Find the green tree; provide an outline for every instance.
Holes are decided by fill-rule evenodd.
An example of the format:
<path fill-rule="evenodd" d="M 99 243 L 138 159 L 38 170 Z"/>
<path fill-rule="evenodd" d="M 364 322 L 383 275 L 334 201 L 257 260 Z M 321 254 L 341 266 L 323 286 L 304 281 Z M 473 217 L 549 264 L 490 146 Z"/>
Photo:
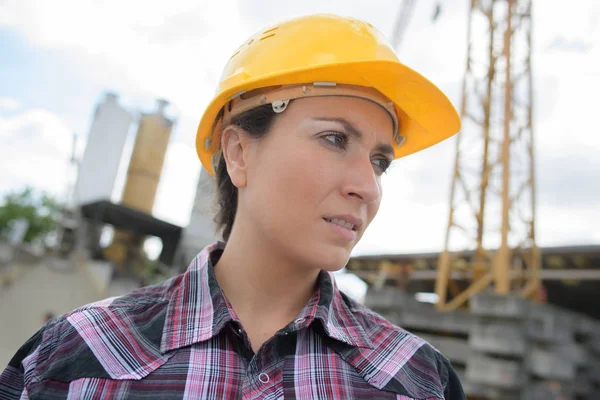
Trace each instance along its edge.
<path fill-rule="evenodd" d="M 6 194 L 2 200 L 0 207 L 0 236 L 5 240 L 9 230 L 11 221 L 21 218 L 25 219 L 29 222 L 29 227 L 23 242 L 30 243 L 38 239 L 43 239 L 46 234 L 52 231 L 55 227 L 57 218 L 60 212 L 61 207 L 57 201 L 51 196 L 45 193 L 37 192 L 32 187 L 26 187 L 23 190 Z"/>

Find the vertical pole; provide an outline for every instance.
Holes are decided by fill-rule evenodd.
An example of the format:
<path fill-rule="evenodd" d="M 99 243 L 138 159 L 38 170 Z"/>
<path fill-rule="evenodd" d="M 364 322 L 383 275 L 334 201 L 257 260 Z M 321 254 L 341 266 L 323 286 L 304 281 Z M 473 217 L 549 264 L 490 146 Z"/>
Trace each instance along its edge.
<path fill-rule="evenodd" d="M 435 291 L 438 297 L 438 301 L 436 305 L 438 309 L 442 309 L 446 303 L 448 284 L 450 278 L 451 262 L 449 247 L 450 234 L 453 227 L 454 215 L 454 203 L 456 186 L 459 178 L 461 133 L 459 132 L 456 138 L 456 151 L 454 167 L 454 172 L 452 177 L 451 192 L 450 194 L 448 222 L 443 251 L 438 262 L 437 275 L 435 285 Z M 471 69 L 471 62 L 472 42 L 471 37 L 472 17 L 476 4 L 476 0 L 471 0 L 468 22 L 467 37 L 467 46 L 466 69 L 462 84 L 461 113 L 461 117 L 465 117 L 467 106 L 467 82 Z"/>
<path fill-rule="evenodd" d="M 512 101 L 511 61 L 512 15 L 513 0 L 507 0 L 508 9 L 507 14 L 506 29 L 504 35 L 505 80 L 504 91 L 504 134 L 502 146 L 502 165 L 503 169 L 502 190 L 502 212 L 501 235 L 501 244 L 496 257 L 495 270 L 495 291 L 499 294 L 508 294 L 510 290 L 510 261 L 511 257 L 508 242 L 508 234 L 510 227 L 510 210 L 511 206 L 510 189 L 510 153 L 511 141 Z"/>

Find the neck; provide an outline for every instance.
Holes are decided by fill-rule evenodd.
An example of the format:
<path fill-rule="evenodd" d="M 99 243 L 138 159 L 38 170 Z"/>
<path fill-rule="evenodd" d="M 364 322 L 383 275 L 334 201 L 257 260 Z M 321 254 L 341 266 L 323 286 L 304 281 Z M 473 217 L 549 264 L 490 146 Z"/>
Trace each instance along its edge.
<path fill-rule="evenodd" d="M 255 234 L 240 234 L 241 231 L 250 232 L 238 224 L 238 229 L 233 231 L 228 241 L 225 249 L 215 268 L 215 275 L 218 282 L 244 326 L 248 329 L 250 324 L 263 324 L 273 327 L 274 331 L 283 327 L 295 318 L 314 293 L 319 270 L 300 265 L 279 252 L 265 238 Z"/>

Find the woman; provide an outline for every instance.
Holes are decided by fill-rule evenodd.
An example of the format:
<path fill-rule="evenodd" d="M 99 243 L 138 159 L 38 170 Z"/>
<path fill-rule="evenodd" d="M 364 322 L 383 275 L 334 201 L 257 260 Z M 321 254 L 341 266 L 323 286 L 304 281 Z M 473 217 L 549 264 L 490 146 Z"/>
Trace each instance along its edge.
<path fill-rule="evenodd" d="M 216 219 L 224 240 L 207 247 L 192 262 L 187 272 L 166 282 L 83 307 L 48 323 L 19 350 L 0 378 L 0 397 L 40 399 L 79 398 L 242 399 L 465 399 L 462 388 L 448 360 L 422 340 L 394 325 L 339 292 L 329 272 L 344 268 L 354 247 L 377 212 L 382 196 L 381 177 L 393 159 L 424 149 L 458 132 L 461 122 L 447 98 L 430 82 L 398 62 L 393 50 L 371 24 L 326 14 L 297 18 L 257 33 L 235 52 L 224 70 L 218 94 L 206 109 L 198 128 L 197 149 L 204 168 L 216 177 L 219 209 Z"/>

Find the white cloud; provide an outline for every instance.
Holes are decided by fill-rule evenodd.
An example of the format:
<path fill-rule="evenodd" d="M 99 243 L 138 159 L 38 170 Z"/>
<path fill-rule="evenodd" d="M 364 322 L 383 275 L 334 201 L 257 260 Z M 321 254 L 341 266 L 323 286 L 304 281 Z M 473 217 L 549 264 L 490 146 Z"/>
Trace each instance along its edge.
<path fill-rule="evenodd" d="M 70 155 L 72 139 L 71 132 L 58 116 L 48 111 L 41 109 L 30 109 L 12 116 L 0 118 L 0 184 L 0 192 L 25 185 L 31 185 L 40 189 L 62 196 L 66 193 L 67 186 L 68 164 Z"/>
<path fill-rule="evenodd" d="M 21 106 L 20 102 L 16 99 L 9 97 L 0 97 L 0 113 L 11 112 L 18 110 Z"/>
<path fill-rule="evenodd" d="M 547 246 L 597 244 L 600 237 L 598 227 L 600 220 L 600 210 L 595 203 L 585 206 L 580 206 L 574 209 L 563 207 L 544 206 L 540 207 L 538 214 L 538 241 Z"/>
<path fill-rule="evenodd" d="M 173 2 L 145 1 L 108 1 L 99 3 L 91 0 L 67 0 L 51 2 L 33 0 L 29 1 L 8 1 L 0 4 L 0 25 L 6 25 L 22 33 L 35 45 L 47 48 L 58 49 L 70 56 L 91 79 L 150 96 L 165 97 L 189 117 L 197 118 L 200 111 L 208 102 L 216 87 L 216 80 L 222 67 L 232 52 L 245 38 L 248 33 L 244 23 L 239 17 L 236 1 L 206 1 L 184 0 Z"/>
<path fill-rule="evenodd" d="M 584 42 L 596 42 L 600 33 L 600 26 L 597 21 L 600 15 L 600 4 L 595 0 L 580 0 L 571 3 L 570 7 L 565 7 L 565 3 L 560 0 L 546 0 L 543 2 L 535 2 L 533 13 L 536 17 L 534 26 L 535 32 L 534 38 L 540 50 L 544 50 L 555 41 L 556 37 L 563 37 L 570 41 L 576 40 L 580 40 Z"/>

